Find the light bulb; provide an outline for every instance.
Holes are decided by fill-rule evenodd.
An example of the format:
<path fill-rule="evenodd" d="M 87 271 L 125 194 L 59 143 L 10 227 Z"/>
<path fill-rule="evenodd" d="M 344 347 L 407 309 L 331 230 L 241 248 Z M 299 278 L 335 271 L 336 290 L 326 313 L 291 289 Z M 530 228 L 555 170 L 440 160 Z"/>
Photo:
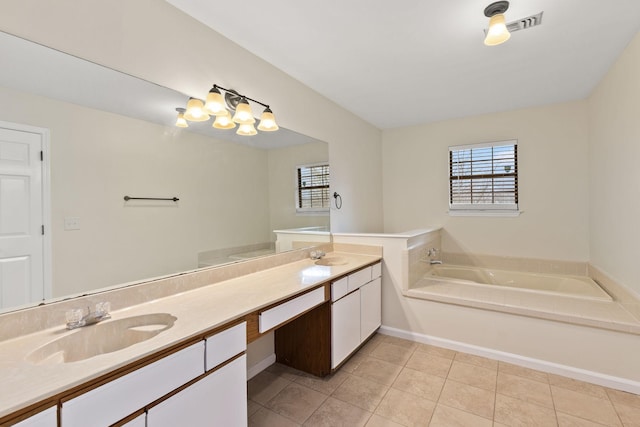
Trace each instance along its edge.
<path fill-rule="evenodd" d="M 488 46 L 493 46 L 498 45 L 507 41 L 511 36 L 506 26 L 504 14 L 497 14 L 490 17 L 489 28 L 485 39 L 484 44 Z"/>
<path fill-rule="evenodd" d="M 225 106 L 225 102 L 223 97 L 215 85 L 209 92 L 206 98 L 206 103 L 205 101 L 204 108 L 205 112 L 212 115 L 224 115 L 228 112 Z"/>
<path fill-rule="evenodd" d="M 212 126 L 215 128 L 220 129 L 230 129 L 235 128 L 236 125 L 231 119 L 230 113 L 227 111 L 225 115 L 220 115 L 216 116 L 216 118 Z"/>
<path fill-rule="evenodd" d="M 275 119 L 274 115 L 268 106 L 263 112 L 261 116 L 259 126 L 258 124 L 258 129 L 262 131 L 275 131 L 279 129 Z"/>
<path fill-rule="evenodd" d="M 255 119 L 252 112 L 249 104 L 245 98 L 242 98 L 236 107 L 236 111 L 234 116 L 232 120 L 236 123 L 241 124 L 251 124 L 255 123 Z"/>
<path fill-rule="evenodd" d="M 249 136 L 256 135 L 257 131 L 253 125 L 254 124 L 241 124 L 236 132 L 236 134 L 244 136 Z"/>
<path fill-rule="evenodd" d="M 175 126 L 179 127 L 184 128 L 188 127 L 188 123 L 184 117 L 185 108 L 175 108 L 178 113 L 176 121 Z"/>
<path fill-rule="evenodd" d="M 203 121 L 207 121 L 210 117 L 204 110 L 204 105 L 202 100 L 195 98 L 190 98 L 187 104 L 186 112 L 184 114 L 184 118 L 190 121 L 198 122 Z"/>

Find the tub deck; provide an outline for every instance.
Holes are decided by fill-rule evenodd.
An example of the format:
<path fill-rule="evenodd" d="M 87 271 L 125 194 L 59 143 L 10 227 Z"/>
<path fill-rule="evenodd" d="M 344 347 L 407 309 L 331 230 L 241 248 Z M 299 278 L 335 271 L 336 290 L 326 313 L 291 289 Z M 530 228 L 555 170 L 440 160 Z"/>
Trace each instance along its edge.
<path fill-rule="evenodd" d="M 479 284 L 469 279 L 471 273 L 467 271 L 464 278 L 448 278 L 428 273 L 415 283 L 403 291 L 403 295 L 407 297 L 508 313 L 629 333 L 640 335 L 640 320 L 593 282 L 597 289 L 593 289 L 589 283 L 583 285 L 590 290 L 578 295 L 570 292 L 560 292 L 556 289 L 548 290 L 525 289 L 513 286 Z"/>

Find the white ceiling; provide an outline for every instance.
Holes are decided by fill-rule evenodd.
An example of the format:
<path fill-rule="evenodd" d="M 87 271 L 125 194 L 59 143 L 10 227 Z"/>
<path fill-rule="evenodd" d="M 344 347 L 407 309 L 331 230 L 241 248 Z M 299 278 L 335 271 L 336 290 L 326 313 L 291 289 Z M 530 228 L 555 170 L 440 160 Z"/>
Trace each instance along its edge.
<path fill-rule="evenodd" d="M 541 26 L 513 33 L 508 43 L 494 47 L 483 46 L 483 31 L 488 21 L 482 11 L 492 0 L 269 0 L 218 1 L 204 0 L 166 0 L 178 8 L 377 127 L 383 129 L 413 125 L 451 118 L 494 112 L 586 98 L 640 28 L 640 0 L 513 0 L 505 15 L 508 23 L 544 10 Z"/>

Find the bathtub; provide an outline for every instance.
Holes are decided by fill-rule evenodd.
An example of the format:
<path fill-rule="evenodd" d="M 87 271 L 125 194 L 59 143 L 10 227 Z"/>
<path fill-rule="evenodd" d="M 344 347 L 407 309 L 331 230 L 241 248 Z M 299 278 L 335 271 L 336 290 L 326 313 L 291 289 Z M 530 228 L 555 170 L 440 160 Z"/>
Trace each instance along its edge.
<path fill-rule="evenodd" d="M 499 287 L 501 288 L 541 294 L 567 296 L 600 301 L 612 301 L 611 297 L 594 281 L 588 277 L 568 275 L 533 273 L 465 266 L 451 265 L 433 265 L 421 280 L 414 287 L 426 286 L 431 281 L 436 281 L 441 284 L 447 282 L 463 285 L 491 288 Z"/>

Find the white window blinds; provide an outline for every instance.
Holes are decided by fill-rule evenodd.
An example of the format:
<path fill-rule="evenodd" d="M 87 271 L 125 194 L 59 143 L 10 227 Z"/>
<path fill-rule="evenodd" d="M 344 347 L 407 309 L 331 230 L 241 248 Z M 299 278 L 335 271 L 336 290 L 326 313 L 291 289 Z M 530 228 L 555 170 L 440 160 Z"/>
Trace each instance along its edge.
<path fill-rule="evenodd" d="M 518 180 L 517 141 L 513 140 L 471 145 L 449 147 L 450 193 L 449 205 L 451 210 L 518 210 Z"/>
<path fill-rule="evenodd" d="M 316 165 L 299 166 L 297 169 L 297 211 L 324 211 L 328 210 L 330 206 L 329 189 L 329 164 L 320 164 Z"/>

